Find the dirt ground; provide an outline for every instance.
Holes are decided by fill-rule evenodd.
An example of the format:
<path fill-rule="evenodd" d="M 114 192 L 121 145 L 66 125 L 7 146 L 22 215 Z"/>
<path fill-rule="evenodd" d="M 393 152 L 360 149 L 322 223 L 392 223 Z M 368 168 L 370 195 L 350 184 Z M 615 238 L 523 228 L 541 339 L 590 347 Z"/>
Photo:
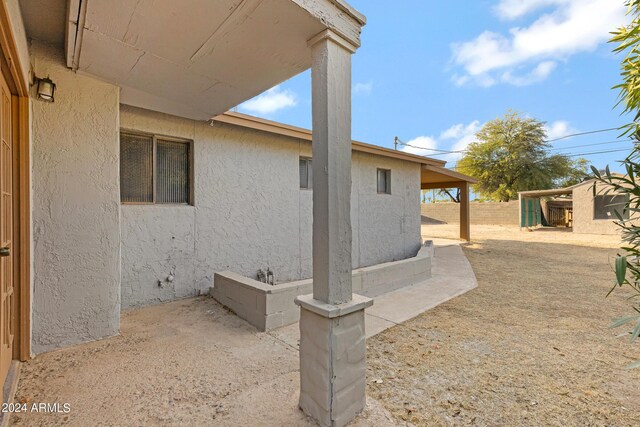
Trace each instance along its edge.
<path fill-rule="evenodd" d="M 298 409 L 299 373 L 298 350 L 272 335 L 261 333 L 208 297 L 198 297 L 128 312 L 122 315 L 120 336 L 39 355 L 22 366 L 15 402 L 25 402 L 30 409 L 34 403 L 70 404 L 70 413 L 16 413 L 10 419 L 10 424 L 22 426 L 239 426 L 316 426 Z M 373 399 L 368 399 L 366 411 L 354 421 L 353 426 L 384 426 L 397 424 L 392 416 Z"/>
<path fill-rule="evenodd" d="M 472 244 L 463 248 L 478 278 L 479 287 L 407 322 L 388 330 L 368 340 L 368 394 L 376 399 L 398 419 L 425 426 L 454 425 L 492 426 L 500 425 L 551 426 L 640 426 L 640 369 L 629 371 L 622 368 L 640 356 L 640 347 L 619 336 L 623 329 L 608 329 L 611 318 L 629 313 L 630 307 L 624 293 L 618 292 L 605 299 L 613 280 L 611 264 L 619 240 L 614 236 L 580 235 L 556 230 L 520 231 L 516 228 L 472 226 Z M 433 237 L 454 238 L 458 232 L 457 225 L 425 225 L 422 234 Z"/>

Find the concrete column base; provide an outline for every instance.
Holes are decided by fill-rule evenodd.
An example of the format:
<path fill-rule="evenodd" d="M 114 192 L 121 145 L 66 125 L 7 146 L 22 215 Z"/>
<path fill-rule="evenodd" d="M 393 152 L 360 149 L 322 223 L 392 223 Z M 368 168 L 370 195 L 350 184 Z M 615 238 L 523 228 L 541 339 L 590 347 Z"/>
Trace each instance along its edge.
<path fill-rule="evenodd" d="M 353 301 L 338 305 L 332 305 L 313 299 L 312 295 L 299 296 L 295 301 L 300 307 L 300 396 L 299 405 L 302 410 L 323 426 L 337 427 L 344 426 L 365 408 L 366 392 L 366 361 L 365 322 L 364 309 L 374 304 L 372 299 L 353 294 Z"/>

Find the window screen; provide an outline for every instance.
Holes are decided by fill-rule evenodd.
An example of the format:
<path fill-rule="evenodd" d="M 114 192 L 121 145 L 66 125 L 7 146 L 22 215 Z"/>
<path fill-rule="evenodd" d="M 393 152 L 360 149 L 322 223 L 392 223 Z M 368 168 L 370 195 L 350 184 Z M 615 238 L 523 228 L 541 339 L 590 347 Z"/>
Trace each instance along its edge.
<path fill-rule="evenodd" d="M 308 158 L 300 158 L 300 188 L 305 189 L 312 189 L 312 160 Z"/>
<path fill-rule="evenodd" d="M 132 135 L 122 133 L 120 140 L 120 165 L 121 197 L 121 202 L 140 203 L 153 203 L 153 138 L 149 136 Z"/>
<path fill-rule="evenodd" d="M 167 141 L 158 139 L 157 142 L 157 176 L 156 203 L 165 203 L 184 204 L 189 203 L 190 185 L 189 174 L 189 144 L 180 142 Z"/>
<path fill-rule="evenodd" d="M 377 192 L 380 194 L 391 194 L 391 171 L 386 169 L 377 169 Z"/>
<path fill-rule="evenodd" d="M 613 211 L 617 211 L 621 214 L 623 218 L 628 219 L 629 215 L 628 212 L 623 209 L 626 203 L 626 195 L 599 195 L 594 198 L 594 219 L 609 219 L 614 220 L 618 218 Z"/>
<path fill-rule="evenodd" d="M 144 135 L 122 132 L 120 136 L 120 162 L 121 202 L 126 203 L 151 203 L 174 204 L 190 204 L 191 184 L 191 145 L 189 141 L 176 141 L 150 135 Z"/>

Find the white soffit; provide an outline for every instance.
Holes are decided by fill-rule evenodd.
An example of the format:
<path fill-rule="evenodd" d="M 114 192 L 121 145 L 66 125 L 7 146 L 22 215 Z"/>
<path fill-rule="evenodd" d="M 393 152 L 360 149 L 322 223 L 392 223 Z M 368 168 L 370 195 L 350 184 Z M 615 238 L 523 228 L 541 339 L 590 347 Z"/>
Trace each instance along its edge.
<path fill-rule="evenodd" d="M 77 42 L 75 62 L 79 72 L 89 74 L 122 87 L 121 102 L 140 107 L 196 119 L 205 120 L 221 113 L 295 75 L 310 67 L 311 60 L 306 41 L 327 27 L 291 0 L 191 0 L 187 2 L 171 0 L 82 0 L 71 3 L 84 3 L 85 10 L 83 30 Z M 78 10 L 68 12 L 78 22 Z"/>

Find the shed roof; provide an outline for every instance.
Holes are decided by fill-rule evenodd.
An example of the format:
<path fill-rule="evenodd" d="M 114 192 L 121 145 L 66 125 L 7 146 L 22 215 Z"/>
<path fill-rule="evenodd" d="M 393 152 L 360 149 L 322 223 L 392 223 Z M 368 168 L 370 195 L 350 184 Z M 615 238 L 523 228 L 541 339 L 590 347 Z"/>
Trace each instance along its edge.
<path fill-rule="evenodd" d="M 522 191 L 517 194 L 527 197 L 532 197 L 551 196 L 572 194 L 574 188 L 591 183 L 595 180 L 591 179 L 568 187 L 555 189 L 539 190 L 534 190 Z"/>

